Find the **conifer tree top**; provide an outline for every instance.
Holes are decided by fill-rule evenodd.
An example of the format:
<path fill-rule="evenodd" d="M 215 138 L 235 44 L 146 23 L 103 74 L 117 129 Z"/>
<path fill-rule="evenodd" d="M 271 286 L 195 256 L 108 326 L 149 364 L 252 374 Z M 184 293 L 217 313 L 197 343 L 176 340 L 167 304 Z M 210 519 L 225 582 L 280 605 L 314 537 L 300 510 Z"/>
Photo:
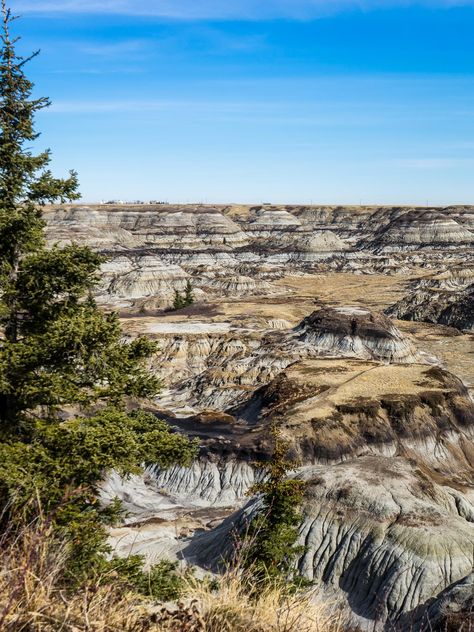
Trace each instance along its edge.
<path fill-rule="evenodd" d="M 26 77 L 24 70 L 26 64 L 38 55 L 38 51 L 25 58 L 17 54 L 16 45 L 20 38 L 11 36 L 10 28 L 16 18 L 6 4 L 6 0 L 1 1 L 2 21 L 0 63 L 0 203 L 3 209 L 13 209 L 20 205 L 27 203 L 44 204 L 49 202 L 73 200 L 79 197 L 77 191 L 78 184 L 75 172 L 71 171 L 67 179 L 55 179 L 48 167 L 51 157 L 48 149 L 37 154 L 33 153 L 31 145 L 38 139 L 39 135 L 35 130 L 34 123 L 35 114 L 50 105 L 49 99 L 45 97 L 34 98 L 33 93 L 34 84 Z"/>
<path fill-rule="evenodd" d="M 146 370 L 146 360 L 154 349 L 154 344 L 143 338 L 124 344 L 117 315 L 104 315 L 96 306 L 91 294 L 103 259 L 88 248 L 72 245 L 64 248 L 48 247 L 45 240 L 41 206 L 49 202 L 72 200 L 78 198 L 76 173 L 71 171 L 67 179 L 56 179 L 49 170 L 50 150 L 34 154 L 33 146 L 39 137 L 34 125 L 35 114 L 49 105 L 49 99 L 33 97 L 33 83 L 25 76 L 25 67 L 38 53 L 23 59 L 14 49 L 18 39 L 11 36 L 10 28 L 15 19 L 5 1 L 1 0 L 2 23 L 0 32 L 0 369 L 0 424 L 15 429 L 33 418 L 56 420 L 65 406 L 89 406 L 97 401 L 117 403 L 123 396 L 140 397 L 155 394 L 160 382 Z"/>

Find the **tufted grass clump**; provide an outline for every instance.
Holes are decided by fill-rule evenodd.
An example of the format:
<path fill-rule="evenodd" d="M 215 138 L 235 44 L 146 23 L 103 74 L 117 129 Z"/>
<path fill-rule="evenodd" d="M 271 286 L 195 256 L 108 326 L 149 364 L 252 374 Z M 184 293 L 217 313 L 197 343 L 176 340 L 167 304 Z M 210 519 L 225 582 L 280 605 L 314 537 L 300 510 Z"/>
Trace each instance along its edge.
<path fill-rule="evenodd" d="M 212 582 L 194 582 L 190 584 L 189 593 L 196 601 L 205 625 L 204 632 L 343 632 L 344 624 L 342 617 L 335 612 L 333 608 L 318 601 L 314 590 L 297 592 L 287 590 L 281 582 L 269 582 L 255 584 L 255 577 L 251 569 L 243 570 L 238 568 L 229 571 L 220 578 L 216 588 Z"/>

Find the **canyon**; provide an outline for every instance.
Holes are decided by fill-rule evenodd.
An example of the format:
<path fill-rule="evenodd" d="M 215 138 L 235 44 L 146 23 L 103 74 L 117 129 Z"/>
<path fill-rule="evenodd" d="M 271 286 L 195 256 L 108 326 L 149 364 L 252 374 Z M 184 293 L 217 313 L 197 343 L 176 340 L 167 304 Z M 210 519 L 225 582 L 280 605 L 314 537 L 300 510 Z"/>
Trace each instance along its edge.
<path fill-rule="evenodd" d="M 260 500 L 246 493 L 263 474 L 256 463 L 271 456 L 273 427 L 288 441 L 296 475 L 308 482 L 299 533 L 304 548 L 298 563 L 300 572 L 345 613 L 351 624 L 362 630 L 431 630 L 463 612 L 472 615 L 474 554 L 474 207 L 452 206 L 447 208 L 211 205 L 101 206 L 50 206 L 45 213 L 50 244 L 85 243 L 105 256 L 95 300 L 106 310 L 118 311 L 127 340 L 143 333 L 158 342 L 159 350 L 149 365 L 164 383 L 160 395 L 145 405 L 176 429 L 200 440 L 200 456 L 191 467 L 162 470 L 150 463 L 143 474 L 123 480 L 114 472 L 104 482 L 101 493 L 104 503 L 119 497 L 128 513 L 122 525 L 112 530 L 110 541 L 119 555 L 140 552 L 151 562 L 164 556 L 197 567 L 200 573 L 217 572 L 231 551 L 234 533 L 243 527 Z M 171 310 L 176 290 L 181 293 L 191 281 L 195 303 L 177 311 Z"/>

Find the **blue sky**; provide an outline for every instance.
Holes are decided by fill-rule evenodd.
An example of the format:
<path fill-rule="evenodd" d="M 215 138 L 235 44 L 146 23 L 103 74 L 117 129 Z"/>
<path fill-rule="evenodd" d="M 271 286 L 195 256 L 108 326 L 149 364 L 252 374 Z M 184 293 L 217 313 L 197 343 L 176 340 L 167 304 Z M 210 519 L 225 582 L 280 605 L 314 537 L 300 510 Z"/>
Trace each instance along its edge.
<path fill-rule="evenodd" d="M 14 25 L 21 37 L 21 51 L 41 48 L 41 54 L 28 68 L 39 95 L 49 95 L 54 105 L 38 117 L 42 145 L 52 148 L 55 172 L 78 169 L 84 201 L 108 199 L 161 199 L 173 202 L 245 202 L 441 204 L 474 202 L 474 0 L 241 0 L 233 3 L 226 0 L 14 0 L 12 7 L 24 17 Z"/>

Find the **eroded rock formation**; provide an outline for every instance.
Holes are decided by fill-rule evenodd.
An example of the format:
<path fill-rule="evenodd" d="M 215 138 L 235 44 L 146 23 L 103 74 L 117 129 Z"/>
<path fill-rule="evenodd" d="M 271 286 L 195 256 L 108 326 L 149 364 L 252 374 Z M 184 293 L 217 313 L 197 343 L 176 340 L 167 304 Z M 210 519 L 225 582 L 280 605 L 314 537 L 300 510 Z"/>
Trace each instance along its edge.
<path fill-rule="evenodd" d="M 165 404 L 188 404 L 198 411 L 209 408 L 222 410 L 245 400 L 256 387 L 267 384 L 289 365 L 307 358 L 323 357 L 339 357 L 373 359 L 384 362 L 409 363 L 418 361 L 421 357 L 409 336 L 402 334 L 387 317 L 382 314 L 365 309 L 350 307 L 318 309 L 294 328 L 276 327 L 250 333 L 243 328 L 215 335 L 211 328 L 206 335 L 190 335 L 192 328 L 186 337 L 175 335 L 159 338 L 161 351 L 160 365 L 171 389 L 165 396 Z"/>
<path fill-rule="evenodd" d="M 417 250 L 426 247 L 449 247 L 453 245 L 471 245 L 474 240 L 474 235 L 463 225 L 459 223 L 448 213 L 435 210 L 412 210 L 398 216 L 376 233 L 372 240 L 372 245 L 380 252 L 398 251 L 406 249 Z"/>
<path fill-rule="evenodd" d="M 474 269 L 461 267 L 444 273 L 414 281 L 411 285 L 409 293 L 385 312 L 389 315 L 401 319 L 438 323 L 464 330 L 474 330 Z"/>
<path fill-rule="evenodd" d="M 329 598 L 343 595 L 352 613 L 354 622 L 369 630 L 409 630 L 420 605 L 432 600 L 430 619 L 438 618 L 434 612 L 453 608 L 452 595 L 448 593 L 435 601 L 433 597 L 442 591 L 443 587 L 466 582 L 474 564 L 474 494 L 465 494 L 433 480 L 407 458 L 363 456 L 356 460 L 342 463 L 332 467 L 314 466 L 306 468 L 298 474 L 308 482 L 303 518 L 300 527 L 300 542 L 307 548 L 298 563 L 302 572 L 324 589 Z M 210 532 L 199 535 L 184 548 L 183 554 L 198 563 L 213 569 L 217 569 L 224 553 L 229 552 L 233 532 L 245 528 L 255 500 Z M 468 600 L 466 588 L 462 593 L 462 600 Z"/>
<path fill-rule="evenodd" d="M 439 208 L 303 206 L 159 206 L 149 207 L 67 207 L 48 210 L 49 241 L 86 243 L 108 256 L 97 298 L 106 307 L 120 310 L 126 337 L 144 333 L 158 341 L 160 350 L 150 366 L 160 374 L 167 388 L 149 406 L 177 429 L 200 439 L 201 457 L 189 468 L 147 468 L 145 475 L 124 480 L 112 473 L 102 488 L 104 503 L 119 495 L 129 514 L 124 524 L 110 534 L 117 553 L 142 552 L 151 560 L 164 555 L 215 570 L 233 543 L 232 534 L 244 525 L 260 501 L 247 498 L 248 490 L 262 474 L 253 464 L 272 452 L 271 427 L 277 425 L 300 464 L 296 474 L 308 481 L 299 538 L 306 548 L 299 562 L 300 569 L 329 599 L 339 601 L 356 624 L 367 630 L 427 632 L 448 622 L 453 626 L 472 609 L 472 574 L 474 570 L 474 404 L 467 386 L 447 369 L 453 366 L 469 387 L 474 385 L 472 335 L 449 330 L 422 321 L 473 331 L 474 213 L 472 206 Z M 190 279 L 197 304 L 175 313 L 165 311 Z M 394 322 L 394 317 L 418 322 Z"/>
<path fill-rule="evenodd" d="M 465 266 L 473 266 L 473 212 L 471 207 L 453 207 L 432 210 L 397 207 L 342 207 L 272 206 L 258 207 L 222 206 L 159 206 L 147 207 L 65 207 L 51 209 L 46 213 L 49 239 L 53 243 L 87 243 L 111 258 L 104 268 L 104 278 L 100 294 L 102 303 L 116 306 L 123 310 L 155 309 L 170 306 L 176 288 L 180 290 L 190 275 L 201 299 L 223 296 L 268 295 L 274 290 L 264 282 L 287 273 L 313 273 L 319 270 L 345 270 L 364 274 L 378 272 L 392 274 L 404 273 L 414 266 L 438 268 L 459 262 L 460 252 Z"/>
<path fill-rule="evenodd" d="M 213 512 L 226 505 L 235 508 L 246 503 L 246 492 L 259 475 L 251 463 L 271 454 L 272 445 L 268 426 L 276 424 L 303 465 L 296 474 L 309 482 L 300 531 L 301 542 L 307 547 L 298 564 L 305 576 L 317 582 L 332 599 L 343 600 L 357 624 L 370 629 L 391 629 L 394 622 L 419 615 L 421 606 L 437 598 L 438 593 L 470 574 L 474 561 L 474 406 L 460 380 L 438 368 L 420 364 L 401 365 L 349 359 L 318 359 L 292 365 L 267 386 L 257 390 L 247 404 L 228 411 L 227 415 L 202 414 L 185 419 L 172 419 L 172 423 L 190 435 L 201 437 L 202 457 L 190 468 L 148 471 L 155 493 L 164 492 L 167 501 L 205 514 L 209 525 L 172 542 L 177 556 L 214 571 L 226 554 L 230 555 L 236 529 L 244 528 L 254 501 L 213 528 Z M 157 549 L 163 550 L 163 529 L 160 525 Z"/>
<path fill-rule="evenodd" d="M 322 352 L 349 357 L 353 356 L 363 359 L 376 359 L 391 362 L 412 362 L 417 360 L 417 351 L 411 342 L 397 330 L 392 321 L 381 314 L 375 314 L 366 309 L 349 307 L 326 308 L 315 312 L 305 319 L 297 329 L 300 338 Z"/>

